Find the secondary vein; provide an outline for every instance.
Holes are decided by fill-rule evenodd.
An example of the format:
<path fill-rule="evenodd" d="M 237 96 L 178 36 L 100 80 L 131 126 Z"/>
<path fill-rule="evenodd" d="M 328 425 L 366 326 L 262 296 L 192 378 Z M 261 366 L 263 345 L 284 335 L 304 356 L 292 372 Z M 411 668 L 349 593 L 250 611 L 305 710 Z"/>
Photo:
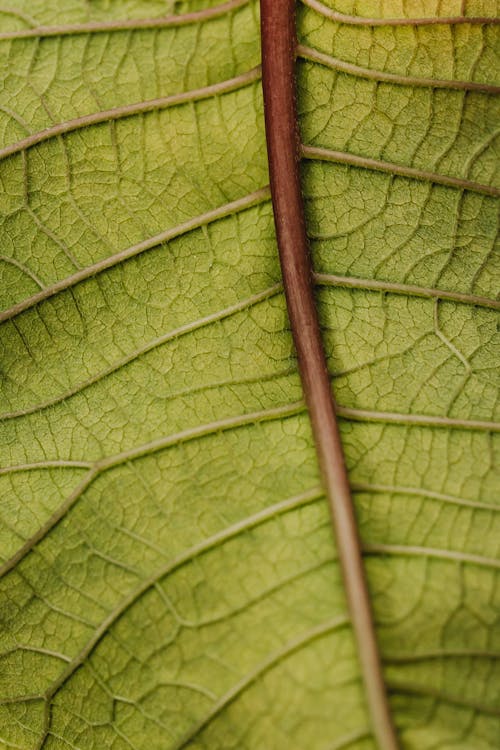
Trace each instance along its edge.
<path fill-rule="evenodd" d="M 116 21 L 79 23 L 49 26 L 35 26 L 28 28 L 0 33 L 0 40 L 31 39 L 93 33 L 107 33 L 121 31 L 130 31 L 154 29 L 171 28 L 203 22 L 226 15 L 232 11 L 249 4 L 251 0 L 229 0 L 213 7 L 187 13 L 149 18 L 131 19 Z"/>
<path fill-rule="evenodd" d="M 500 300 L 471 294 L 415 285 L 371 279 L 367 279 L 323 273 L 314 273 L 314 279 L 317 285 L 322 286 L 343 287 L 376 292 L 397 294 L 442 300 L 500 310 Z"/>
<path fill-rule="evenodd" d="M 109 256 L 75 272 L 69 276 L 59 280 L 47 286 L 39 292 L 17 303 L 10 308 L 0 312 L 0 323 L 13 318 L 28 309 L 60 292 L 72 287 L 83 281 L 161 244 L 206 225 L 262 203 L 268 199 L 270 194 L 268 186 L 216 208 L 209 210 L 182 223 Z"/>
<path fill-rule="evenodd" d="M 370 27 L 383 26 L 414 26 L 437 25 L 455 25 L 466 24 L 475 25 L 496 24 L 500 23 L 500 19 L 495 17 L 481 16 L 449 16 L 394 18 L 382 18 L 366 17 L 341 13 L 330 8 L 317 0 L 301 0 L 302 4 L 314 10 L 319 14 L 335 22 L 350 25 L 366 26 Z"/>
<path fill-rule="evenodd" d="M 21 409 L 0 414 L 0 420 L 7 420 L 35 413 L 66 400 L 95 384 L 146 354 L 169 342 L 212 324 L 226 319 L 240 312 L 256 305 L 278 294 L 283 289 L 280 282 L 232 305 L 184 324 L 148 342 L 84 380 L 64 391 L 46 400 Z"/>
<path fill-rule="evenodd" d="M 389 173 L 389 174 L 429 182 L 463 190 L 485 194 L 491 196 L 500 197 L 500 189 L 494 186 L 480 183 L 463 178 L 455 177 L 417 168 L 362 156 L 346 152 L 308 145 L 302 145 L 302 154 L 306 159 L 330 162 L 342 164 Z"/>
<path fill-rule="evenodd" d="M 208 436 L 261 423 L 294 416 L 304 411 L 304 402 L 300 401 L 266 410 L 242 414 L 208 423 L 157 439 L 94 462 L 75 489 L 47 520 L 15 553 L 0 566 L 0 579 L 14 569 L 18 563 L 28 555 L 69 512 L 93 482 L 107 470 L 159 451 Z M 25 465 L 24 468 L 43 468 L 39 461 L 37 464 Z M 60 462 L 49 461 L 45 468 L 53 468 L 55 463 L 59 467 Z M 16 466 L 4 471 L 20 471 L 23 467 Z M 78 464 L 82 469 L 84 464 Z"/>
<path fill-rule="evenodd" d="M 335 631 L 348 625 L 348 619 L 343 616 L 339 616 L 312 628 L 308 631 L 287 644 L 280 650 L 272 654 L 265 660 L 256 666 L 253 670 L 237 683 L 220 698 L 200 721 L 196 724 L 173 746 L 172 750 L 182 750 L 190 743 L 229 705 L 254 683 L 258 679 L 266 673 L 279 665 L 283 661 L 312 642 L 328 635 Z"/>
<path fill-rule="evenodd" d="M 218 532 L 190 548 L 163 566 L 129 593 L 101 623 L 95 630 L 92 636 L 56 679 L 43 697 L 48 708 L 55 696 L 63 686 L 86 660 L 114 624 L 148 591 L 159 581 L 199 556 L 253 528 L 257 527 L 281 515 L 305 506 L 316 501 L 318 497 L 318 490 L 315 488 L 281 501 L 251 516 L 245 518 Z M 49 729 L 48 722 L 46 722 L 43 740 L 48 736 Z M 318 627 L 329 629 L 332 622 L 328 625 L 324 624 Z M 339 618 L 338 625 L 345 622 L 345 618 Z M 46 718 L 50 717 L 47 711 Z"/>
<path fill-rule="evenodd" d="M 377 70 L 356 65 L 334 57 L 302 44 L 297 47 L 297 54 L 304 59 L 334 70 L 358 77 L 373 80 L 378 82 L 417 87 L 451 89 L 469 91 L 480 91 L 485 93 L 496 94 L 500 93 L 500 87 L 495 85 L 482 82 L 453 79 L 439 79 L 390 73 L 385 71 Z"/>
<path fill-rule="evenodd" d="M 232 78 L 204 87 L 180 93 L 120 106 L 106 110 L 88 114 L 59 123 L 25 137 L 18 141 L 0 149 L 0 161 L 50 139 L 93 125 L 97 125 L 129 117 L 138 114 L 143 114 L 194 101 L 200 101 L 224 93 L 228 93 L 260 79 L 260 65 L 252 69 Z"/>

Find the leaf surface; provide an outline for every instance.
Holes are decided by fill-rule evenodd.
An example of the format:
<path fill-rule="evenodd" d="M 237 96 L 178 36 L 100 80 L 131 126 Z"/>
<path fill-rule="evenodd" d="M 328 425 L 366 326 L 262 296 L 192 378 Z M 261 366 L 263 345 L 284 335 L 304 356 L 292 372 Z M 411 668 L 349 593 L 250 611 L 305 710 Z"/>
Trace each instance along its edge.
<path fill-rule="evenodd" d="M 16 2 L 1 13 L 0 61 L 4 83 L 0 103 L 2 375 L 1 417 L 0 746 L 7 748 L 220 749 L 375 750 L 326 506 L 296 365 L 281 284 L 269 191 L 262 107 L 257 3 L 170 2 Z M 405 750 L 495 750 L 500 736 L 498 381 L 498 99 L 490 89 L 498 78 L 498 28 L 489 22 L 369 26 L 328 17 L 328 4 L 299 7 L 298 103 L 305 154 L 302 178 L 320 316 L 358 518 L 390 701 L 401 744 Z M 334 8 L 349 16 L 404 18 L 403 4 L 346 3 Z M 425 14 L 458 17 L 463 9 L 451 2 L 425 5 Z M 470 2 L 469 17 L 495 16 L 491 2 Z M 185 23 L 159 23 L 165 13 L 198 14 Z"/>

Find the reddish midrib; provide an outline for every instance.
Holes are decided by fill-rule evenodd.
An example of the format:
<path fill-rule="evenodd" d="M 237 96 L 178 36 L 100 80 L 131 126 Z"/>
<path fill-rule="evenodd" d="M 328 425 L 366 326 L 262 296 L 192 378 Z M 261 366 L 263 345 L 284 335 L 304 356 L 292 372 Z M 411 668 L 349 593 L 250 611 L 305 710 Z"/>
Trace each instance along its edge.
<path fill-rule="evenodd" d="M 272 198 L 279 253 L 288 310 L 305 399 L 308 407 L 324 486 L 329 502 L 353 629 L 355 634 L 373 731 L 381 750 L 397 750 L 398 745 L 389 709 L 366 582 L 357 527 L 327 368 L 313 293 L 312 270 L 306 232 L 299 171 L 300 145 L 295 99 L 295 55 L 296 41 L 294 0 L 261 0 L 262 66 L 266 133 Z"/>

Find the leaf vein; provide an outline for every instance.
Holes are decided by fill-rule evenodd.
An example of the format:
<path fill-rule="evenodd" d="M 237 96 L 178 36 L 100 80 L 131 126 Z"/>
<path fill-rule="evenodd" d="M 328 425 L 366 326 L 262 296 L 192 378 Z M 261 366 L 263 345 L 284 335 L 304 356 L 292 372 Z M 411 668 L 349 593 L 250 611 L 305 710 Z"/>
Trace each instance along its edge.
<path fill-rule="evenodd" d="M 58 293 L 76 285 L 81 282 L 161 244 L 176 238 L 188 232 L 198 229 L 211 223 L 252 207 L 264 202 L 270 198 L 269 187 L 267 186 L 247 195 L 201 214 L 186 221 L 101 260 L 64 278 L 45 288 L 40 292 L 27 298 L 8 309 L 0 312 L 0 323 L 11 319 L 28 309 Z"/>
<path fill-rule="evenodd" d="M 132 19 L 120 21 L 94 22 L 71 24 L 63 24 L 51 26 L 34 26 L 29 28 L 0 33 L 0 41 L 7 40 L 38 38 L 94 33 L 107 33 L 119 31 L 154 30 L 165 28 L 171 28 L 203 22 L 226 15 L 232 11 L 249 4 L 252 0 L 229 0 L 218 5 L 200 10 L 176 15 L 162 16 L 155 18 Z"/>
<path fill-rule="evenodd" d="M 383 293 L 390 293 L 421 297 L 426 297 L 491 308 L 500 310 L 500 300 L 477 295 L 414 285 L 371 279 L 366 279 L 322 273 L 314 273 L 314 281 L 321 286 L 335 286 L 359 289 L 370 291 L 379 291 Z"/>
<path fill-rule="evenodd" d="M 278 283 L 235 304 L 199 319 L 185 324 L 150 341 L 91 377 L 63 393 L 45 401 L 23 409 L 6 413 L 0 415 L 0 420 L 7 420 L 35 413 L 61 402 L 79 393 L 136 360 L 140 357 L 170 341 L 177 339 L 187 334 L 223 320 L 264 301 L 278 294 L 282 289 L 282 283 Z"/>
<path fill-rule="evenodd" d="M 446 186 L 497 197 L 500 197 L 500 189 L 494 186 L 420 169 L 341 151 L 307 145 L 302 145 L 302 151 L 303 157 L 310 160 L 316 160 L 349 165 L 366 169 L 384 172 L 402 177 L 424 181 Z"/>
<path fill-rule="evenodd" d="M 348 25 L 369 26 L 373 27 L 380 26 L 413 26 L 436 25 L 456 25 L 463 24 L 480 25 L 491 24 L 495 25 L 500 23 L 500 19 L 495 17 L 455 16 L 449 16 L 394 18 L 373 18 L 346 14 L 335 11 L 317 0 L 301 0 L 302 4 L 316 11 L 317 13 L 338 23 L 343 23 Z"/>
<path fill-rule="evenodd" d="M 348 74 L 353 76 L 376 81 L 377 82 L 416 87 L 436 88 L 471 91 L 479 91 L 490 94 L 500 94 L 500 87 L 492 84 L 474 81 L 447 79 L 426 78 L 392 73 L 359 66 L 334 57 L 315 49 L 302 44 L 297 47 L 298 55 L 308 61 L 319 64 L 330 69 Z"/>
<path fill-rule="evenodd" d="M 98 125 L 137 115 L 145 114 L 190 102 L 203 100 L 221 94 L 230 93 L 260 79 L 260 65 L 252 69 L 233 78 L 204 87 L 176 94 L 124 105 L 82 116 L 56 124 L 0 149 L 0 161 L 48 140 L 94 125 Z"/>

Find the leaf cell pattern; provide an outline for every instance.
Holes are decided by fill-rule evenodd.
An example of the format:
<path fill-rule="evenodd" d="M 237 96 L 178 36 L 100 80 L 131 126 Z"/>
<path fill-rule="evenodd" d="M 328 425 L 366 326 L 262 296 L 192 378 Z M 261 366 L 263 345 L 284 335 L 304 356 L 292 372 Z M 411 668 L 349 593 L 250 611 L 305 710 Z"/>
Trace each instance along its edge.
<path fill-rule="evenodd" d="M 259 10 L 256 1 L 52 2 L 17 0 L 0 10 L 0 63 L 4 83 L 0 98 L 1 345 L 0 678 L 0 747 L 25 749 L 177 749 L 375 750 L 332 535 L 296 366 L 280 278 L 268 184 L 259 67 Z M 319 311 L 359 523 L 391 707 L 403 750 L 495 750 L 500 737 L 499 518 L 498 244 L 498 7 L 488 0 L 416 3 L 305 1 L 298 6 L 298 101 L 304 152 L 302 178 Z"/>

